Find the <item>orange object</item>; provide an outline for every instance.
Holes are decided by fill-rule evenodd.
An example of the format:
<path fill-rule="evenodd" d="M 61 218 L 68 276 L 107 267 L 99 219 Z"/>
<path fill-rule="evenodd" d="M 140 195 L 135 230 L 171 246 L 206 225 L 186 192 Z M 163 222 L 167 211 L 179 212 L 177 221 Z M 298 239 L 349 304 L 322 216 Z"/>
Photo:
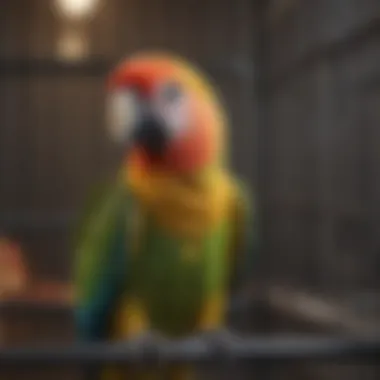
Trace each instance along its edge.
<path fill-rule="evenodd" d="M 58 282 L 50 281 L 42 281 L 42 280 L 33 284 L 31 288 L 31 292 L 34 300 L 42 302 L 52 302 L 58 304 L 70 304 L 72 301 L 72 288 L 70 284 Z"/>
<path fill-rule="evenodd" d="M 9 239 L 4 237 L 0 237 L 0 296 L 1 298 L 21 292 L 26 286 L 28 275 L 26 265 L 22 253 L 21 247 L 17 244 Z"/>

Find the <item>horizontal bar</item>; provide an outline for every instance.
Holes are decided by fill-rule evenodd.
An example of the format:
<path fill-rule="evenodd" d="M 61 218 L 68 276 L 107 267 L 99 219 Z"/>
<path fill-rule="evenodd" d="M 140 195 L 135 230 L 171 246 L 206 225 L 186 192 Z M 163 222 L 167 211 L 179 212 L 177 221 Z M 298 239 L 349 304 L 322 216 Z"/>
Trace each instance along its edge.
<path fill-rule="evenodd" d="M 4 228 L 5 232 L 7 229 L 30 230 L 43 230 L 47 229 L 52 230 L 60 230 L 69 228 L 77 219 L 78 213 L 74 212 L 58 212 L 54 213 L 34 212 L 24 212 L 4 213 L 0 213 L 0 230 Z"/>
<path fill-rule="evenodd" d="M 358 336 L 380 333 L 380 324 L 378 319 L 366 314 L 358 313 L 338 299 L 326 298 L 319 294 L 282 285 L 272 285 L 267 288 L 263 297 L 268 307 L 274 315 L 297 321 L 304 322 L 321 329 L 337 332 L 343 332 Z M 380 294 L 375 293 L 369 301 L 372 305 Z"/>
<path fill-rule="evenodd" d="M 21 57 L 19 58 L 0 58 L 0 76 L 21 76 L 36 75 L 41 76 L 61 75 L 66 74 L 84 76 L 105 76 L 112 66 L 112 62 L 98 57 L 93 57 L 89 59 L 74 61 L 67 61 L 51 58 L 44 59 L 36 58 Z"/>
<path fill-rule="evenodd" d="M 279 362 L 301 360 L 335 360 L 339 359 L 360 360 L 369 360 L 380 364 L 380 339 L 371 338 L 365 339 L 299 337 L 288 337 L 229 339 L 222 343 L 223 339 L 204 339 L 196 337 L 177 341 L 152 341 L 143 346 L 134 342 L 99 344 L 76 344 L 69 346 L 38 346 L 0 349 L 0 366 L 36 365 L 41 366 L 65 364 L 89 364 L 95 365 L 107 363 L 120 364 L 130 364 L 142 362 L 150 364 L 184 362 L 232 362 L 244 360 L 261 362 L 266 361 Z"/>
<path fill-rule="evenodd" d="M 19 313 L 26 314 L 37 313 L 37 314 L 49 312 L 52 313 L 66 313 L 73 316 L 74 311 L 74 307 L 70 299 L 61 302 L 57 301 L 52 303 L 43 299 L 32 299 L 15 297 L 13 298 L 0 300 L 0 314 L 3 315 L 21 314 Z M 237 294 L 232 297 L 227 311 L 227 315 L 229 318 L 239 316 L 257 303 L 257 301 L 254 294 L 246 292 L 249 294 Z"/>
<path fill-rule="evenodd" d="M 363 42 L 378 35 L 380 31 L 380 19 L 377 14 L 374 13 L 372 18 L 357 26 L 350 31 L 332 36 L 331 41 L 326 42 L 322 41 L 315 46 L 311 46 L 307 52 L 302 56 L 292 61 L 278 73 L 274 74 L 273 78 L 271 78 L 268 84 L 271 91 L 275 90 L 291 79 L 300 72 L 302 72 L 310 65 L 332 56 L 343 56 L 345 52 L 351 51 L 358 46 L 362 46 Z"/>
<path fill-rule="evenodd" d="M 47 58 L 43 59 L 39 58 L 20 57 L 10 58 L 0 57 L 0 76 L 10 77 L 11 76 L 60 76 L 67 75 L 91 77 L 101 77 L 107 75 L 110 70 L 121 60 L 119 59 L 94 56 L 82 60 L 74 61 L 66 61 L 53 58 Z M 246 81 L 252 79 L 253 62 L 235 59 L 231 59 L 223 62 L 205 62 L 207 63 L 198 62 L 198 66 L 207 72 L 212 75 L 231 75 Z"/>

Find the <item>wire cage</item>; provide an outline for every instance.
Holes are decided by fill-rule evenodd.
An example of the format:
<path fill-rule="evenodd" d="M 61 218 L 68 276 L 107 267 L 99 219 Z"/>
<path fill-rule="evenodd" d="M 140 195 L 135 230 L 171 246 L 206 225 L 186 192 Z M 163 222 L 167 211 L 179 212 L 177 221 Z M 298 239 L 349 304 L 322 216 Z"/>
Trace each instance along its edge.
<path fill-rule="evenodd" d="M 351 364 L 355 362 L 376 365 L 379 359 L 378 312 L 372 307 L 378 297 L 378 221 L 380 198 L 378 175 L 378 124 L 379 32 L 378 3 L 369 1 L 343 3 L 337 0 L 309 2 L 290 1 L 208 0 L 198 8 L 189 0 L 171 2 L 160 0 L 152 2 L 115 0 L 104 2 L 99 12 L 80 26 L 78 19 L 72 24 L 53 11 L 49 1 L 6 0 L 0 13 L 0 210 L 0 229 L 18 238 L 28 249 L 28 261 L 37 277 L 67 281 L 71 260 L 69 250 L 70 230 L 84 196 L 94 183 L 108 176 L 120 157 L 105 136 L 103 125 L 103 78 L 119 58 L 133 51 L 157 46 L 173 50 L 196 62 L 215 80 L 224 96 L 232 124 L 233 167 L 255 187 L 262 242 L 261 259 L 246 288 L 258 288 L 259 303 L 250 292 L 247 302 L 255 311 L 241 310 L 250 331 L 241 338 L 215 339 L 194 336 L 182 341 L 152 341 L 143 346 L 131 342 L 93 345 L 38 343 L 0 349 L 0 370 L 18 370 L 21 365 L 37 368 L 92 365 L 109 362 L 120 364 L 189 362 L 249 366 L 249 379 L 260 371 L 260 377 L 269 379 L 268 369 L 315 361 Z M 331 295 L 350 293 L 350 304 L 361 310 L 360 318 L 346 308 L 332 308 L 306 294 L 272 286 L 278 283 Z M 61 57 L 57 52 L 57 43 L 71 26 L 89 43 L 84 57 Z M 318 332 L 330 332 L 328 336 L 275 334 L 285 331 L 313 330 L 318 325 Z M 275 312 L 292 321 L 292 327 L 284 327 L 274 316 Z"/>

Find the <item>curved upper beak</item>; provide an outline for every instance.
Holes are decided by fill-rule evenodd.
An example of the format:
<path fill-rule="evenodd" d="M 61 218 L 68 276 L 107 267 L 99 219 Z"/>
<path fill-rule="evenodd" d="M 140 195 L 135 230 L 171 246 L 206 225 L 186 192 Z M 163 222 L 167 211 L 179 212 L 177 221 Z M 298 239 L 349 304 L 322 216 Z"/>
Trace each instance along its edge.
<path fill-rule="evenodd" d="M 133 135 L 133 143 L 139 146 L 144 149 L 149 156 L 154 157 L 158 157 L 162 156 L 166 148 L 168 140 L 168 135 L 164 123 L 158 120 L 155 116 L 150 114 L 143 118 L 138 124 Z"/>

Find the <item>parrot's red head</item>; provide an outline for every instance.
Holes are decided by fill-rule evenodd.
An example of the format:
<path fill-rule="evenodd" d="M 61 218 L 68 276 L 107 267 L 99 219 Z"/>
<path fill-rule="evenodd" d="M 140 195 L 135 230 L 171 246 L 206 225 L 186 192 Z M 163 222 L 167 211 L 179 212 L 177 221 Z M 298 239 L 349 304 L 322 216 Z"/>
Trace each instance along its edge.
<path fill-rule="evenodd" d="M 112 133 L 121 143 L 130 145 L 131 150 L 128 156 L 128 160 L 136 159 L 145 165 L 156 165 L 164 169 L 181 173 L 199 170 L 208 166 L 219 160 L 223 150 L 225 118 L 214 92 L 200 73 L 181 60 L 166 54 L 148 53 L 133 57 L 123 62 L 111 73 L 108 83 L 109 98 L 108 103 L 108 122 Z"/>

